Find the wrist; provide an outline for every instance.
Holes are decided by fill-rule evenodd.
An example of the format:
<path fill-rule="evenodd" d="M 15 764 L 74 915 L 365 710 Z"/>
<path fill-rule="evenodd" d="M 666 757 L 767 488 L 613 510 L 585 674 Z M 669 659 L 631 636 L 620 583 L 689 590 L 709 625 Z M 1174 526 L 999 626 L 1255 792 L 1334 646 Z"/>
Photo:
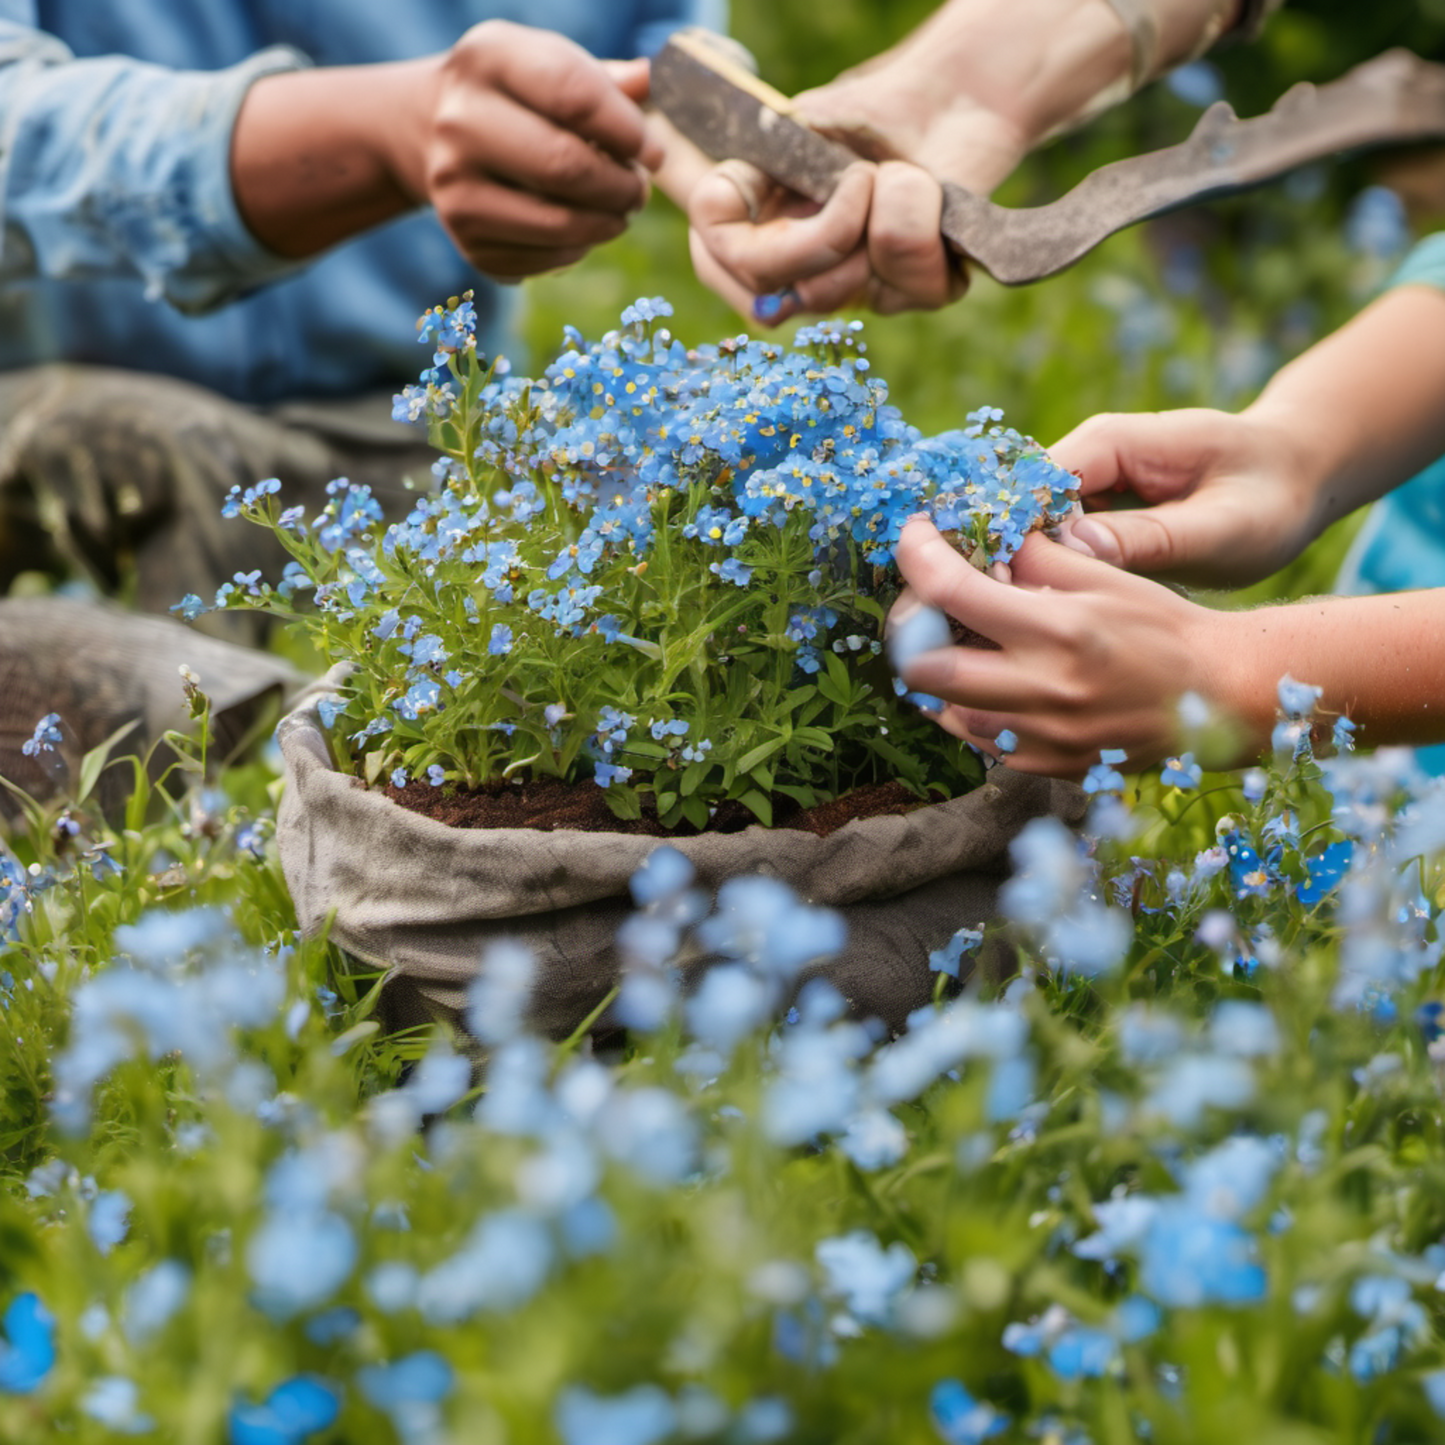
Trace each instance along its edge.
<path fill-rule="evenodd" d="M 1341 484 L 1357 446 L 1349 417 L 1336 412 L 1332 415 L 1307 399 L 1294 398 L 1286 389 L 1270 386 L 1239 418 L 1257 431 L 1259 450 L 1270 476 L 1278 479 L 1282 504 L 1293 524 L 1292 536 L 1300 549 L 1356 505 Z"/>
<path fill-rule="evenodd" d="M 1258 759 L 1268 745 L 1276 716 L 1276 691 L 1279 678 L 1290 669 L 1279 659 L 1278 617 L 1281 607 L 1264 607 L 1235 613 L 1201 608 L 1208 616 L 1200 624 L 1192 644 L 1193 655 L 1199 660 L 1199 675 L 1193 687 L 1237 728 L 1238 740 L 1232 764 L 1239 767 Z"/>
<path fill-rule="evenodd" d="M 231 183 L 238 210 L 254 238 L 282 256 L 306 257 L 392 218 L 425 201 L 424 166 L 426 124 L 416 122 L 423 90 L 421 61 L 293 71 L 261 78 L 250 88 L 238 114 L 231 140 Z"/>
<path fill-rule="evenodd" d="M 957 110 L 986 108 L 1017 130 L 1025 151 L 1094 105 L 1098 97 L 1126 87 L 1133 59 L 1129 31 L 1107 0 L 1010 0 L 1006 9 L 993 0 L 954 0 L 859 75 L 913 112 L 927 115 L 930 123 Z"/>
<path fill-rule="evenodd" d="M 363 138 L 388 183 L 413 206 L 428 205 L 427 152 L 436 110 L 444 81 L 448 53 L 406 61 L 390 62 L 370 68 L 379 84 L 364 124 Z"/>

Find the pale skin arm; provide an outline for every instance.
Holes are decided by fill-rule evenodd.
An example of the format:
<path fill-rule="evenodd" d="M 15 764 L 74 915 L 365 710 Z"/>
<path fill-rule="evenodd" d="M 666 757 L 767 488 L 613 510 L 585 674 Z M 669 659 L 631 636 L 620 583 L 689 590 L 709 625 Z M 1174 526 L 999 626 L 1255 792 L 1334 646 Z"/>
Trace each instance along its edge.
<path fill-rule="evenodd" d="M 1131 69 L 1132 49 L 1125 27 L 1107 0 L 947 0 L 929 20 L 894 48 L 797 99 L 802 116 L 878 163 L 858 165 L 822 210 L 772 185 L 752 167 L 730 161 L 698 185 L 689 204 L 695 264 L 701 278 L 746 314 L 760 295 L 771 298 L 763 319 L 776 324 L 801 311 L 830 311 L 861 303 L 883 313 L 942 306 L 966 290 L 966 274 L 939 237 L 942 178 L 988 195 L 1033 146 L 1080 114 L 1100 95 L 1122 90 Z M 1219 0 L 1160 0 L 1160 62 L 1165 67 L 1187 56 L 1220 12 Z"/>
<path fill-rule="evenodd" d="M 1431 743 L 1445 736 L 1445 589 L 1377 597 L 1324 599 L 1231 614 L 1201 607 L 1133 571 L 1216 585 L 1255 580 L 1279 567 L 1336 518 L 1393 488 L 1445 450 L 1445 293 L 1414 285 L 1393 291 L 1278 373 L 1256 403 L 1239 416 L 1203 411 L 1093 418 L 1051 449 L 1056 462 L 1079 473 L 1085 496 L 1097 503 L 1118 487 L 1153 505 L 1122 512 L 1095 512 L 1067 528 L 1069 547 L 1031 536 L 1012 566 L 1014 588 L 978 574 L 924 522 L 910 522 L 898 550 L 900 567 L 918 596 L 1003 645 L 1002 653 L 947 649 L 925 655 L 903 674 L 911 687 L 946 699 L 941 725 L 989 750 L 1004 727 L 1020 739 L 1012 767 L 1078 777 L 1105 747 L 1123 747 L 1136 764 L 1155 762 L 1178 746 L 1175 704 L 1185 690 L 1199 693 L 1240 722 L 1239 762 L 1263 748 L 1274 720 L 1276 683 L 1285 673 L 1323 688 L 1322 710 L 1351 716 L 1366 744 Z"/>
<path fill-rule="evenodd" d="M 232 144 L 232 184 L 240 211 L 256 238 L 281 255 L 304 258 L 417 207 L 430 204 L 462 253 L 482 272 L 504 282 L 564 266 L 622 232 L 649 195 L 649 173 L 663 162 L 663 149 L 640 110 L 648 89 L 647 62 L 603 63 L 558 34 L 491 20 L 468 31 L 449 52 L 412 61 L 283 73 L 263 78 L 251 88 L 237 118 Z"/>
<path fill-rule="evenodd" d="M 1136 767 L 1155 763 L 1179 748 L 1178 697 L 1195 690 L 1239 724 L 1236 764 L 1252 760 L 1266 747 L 1275 716 L 1277 682 L 1285 673 L 1323 688 L 1322 714 L 1349 714 L 1367 745 L 1445 741 L 1445 589 L 1380 597 L 1327 599 L 1232 613 L 1203 608 L 1160 585 L 1085 557 L 1035 534 L 1027 539 L 1012 567 L 1013 586 L 986 576 L 967 563 L 926 520 L 913 520 L 905 529 L 896 556 L 909 587 L 897 609 L 927 603 L 1001 644 L 997 652 L 955 646 L 925 653 L 903 669 L 909 687 L 946 700 L 936 720 L 947 730 L 998 756 L 995 738 L 1006 728 L 1019 738 L 1008 765 L 1029 772 L 1080 778 L 1104 748 L 1123 747 Z"/>
<path fill-rule="evenodd" d="M 1105 506 L 1113 492 L 1132 492 L 1146 507 L 1117 512 L 1095 511 L 1066 530 L 1071 546 L 1131 570 L 1202 585 L 1237 585 L 1259 580 L 1289 561 L 1329 524 L 1408 479 L 1445 450 L 1445 293 L 1424 285 L 1394 289 L 1278 373 L 1255 403 L 1237 416 L 1205 410 L 1093 417 L 1050 449 L 1055 461 L 1080 475 L 1086 507 Z"/>

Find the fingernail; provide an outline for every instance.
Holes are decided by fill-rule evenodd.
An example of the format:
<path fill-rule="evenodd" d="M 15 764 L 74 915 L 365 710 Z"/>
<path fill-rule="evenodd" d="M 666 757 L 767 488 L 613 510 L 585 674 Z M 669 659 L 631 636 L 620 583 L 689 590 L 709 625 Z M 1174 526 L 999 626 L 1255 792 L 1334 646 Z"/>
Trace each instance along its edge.
<path fill-rule="evenodd" d="M 905 594 L 892 606 L 886 621 L 886 629 L 890 631 L 901 626 L 926 606 L 916 594 L 911 595 Z"/>
<path fill-rule="evenodd" d="M 1082 555 L 1092 558 L 1096 556 L 1094 550 L 1075 533 L 1075 524 L 1072 520 L 1061 527 L 1058 534 L 1058 539 L 1061 544 Z"/>
<path fill-rule="evenodd" d="M 1117 541 L 1111 530 L 1088 518 L 1080 518 L 1069 529 L 1065 541 L 1076 549 L 1118 567 L 1122 561 L 1122 553 Z"/>
<path fill-rule="evenodd" d="M 797 309 L 800 299 L 797 292 L 790 287 L 778 292 L 762 295 L 755 298 L 753 304 L 753 312 L 755 319 L 765 324 L 776 324 L 785 319 Z"/>

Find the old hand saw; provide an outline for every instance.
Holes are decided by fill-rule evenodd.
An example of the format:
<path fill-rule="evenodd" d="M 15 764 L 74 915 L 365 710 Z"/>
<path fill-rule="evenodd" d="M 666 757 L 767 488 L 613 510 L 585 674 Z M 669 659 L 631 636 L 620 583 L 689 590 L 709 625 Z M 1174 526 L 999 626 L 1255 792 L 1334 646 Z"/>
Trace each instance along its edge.
<path fill-rule="evenodd" d="M 1000 282 L 1011 285 L 1033 282 L 1064 270 L 1111 235 L 1140 221 L 1206 199 L 1258 185 L 1305 164 L 1344 152 L 1445 137 L 1445 68 L 1394 48 L 1326 85 L 1297 84 L 1261 117 L 1243 120 L 1222 100 L 1209 107 L 1184 143 L 1100 167 L 1057 201 L 1037 207 L 1004 208 L 951 182 L 943 182 L 942 234 L 955 249 Z M 818 203 L 826 201 L 857 153 L 809 128 L 794 115 L 791 101 L 745 70 L 699 30 L 676 34 L 652 62 L 651 99 L 679 131 L 712 158 L 746 160 L 788 188 Z"/>

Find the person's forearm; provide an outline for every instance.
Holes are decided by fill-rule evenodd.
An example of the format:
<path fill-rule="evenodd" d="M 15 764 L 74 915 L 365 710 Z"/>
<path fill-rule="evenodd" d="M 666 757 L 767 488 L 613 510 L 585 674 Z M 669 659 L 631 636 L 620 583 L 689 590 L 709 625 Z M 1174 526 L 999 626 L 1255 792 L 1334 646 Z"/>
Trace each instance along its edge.
<path fill-rule="evenodd" d="M 1428 591 L 1359 598 L 1327 598 L 1242 612 L 1216 614 L 1210 649 L 1215 680 L 1211 695 L 1246 726 L 1250 754 L 1265 745 L 1275 720 L 1277 681 L 1285 674 L 1324 690 L 1319 710 L 1326 719 L 1343 713 L 1356 722 L 1363 745 L 1426 744 L 1445 740 L 1445 588 Z"/>
<path fill-rule="evenodd" d="M 1391 291 L 1342 328 L 1281 369 L 1245 414 L 1292 438 L 1302 456 L 1302 504 L 1313 510 L 1310 531 L 1314 534 L 1357 507 L 1384 494 L 1445 453 L 1445 294 L 1428 286 L 1407 286 Z"/>
<path fill-rule="evenodd" d="M 299 71 L 262 78 L 251 88 L 236 120 L 231 153 L 232 184 L 238 208 L 255 237 L 279 255 L 297 258 L 313 255 L 351 236 L 390 219 L 419 204 L 419 158 L 399 154 L 400 138 L 420 134 L 431 106 L 442 56 L 412 61 Z"/>
<path fill-rule="evenodd" d="M 1030 146 L 1093 109 L 1100 96 L 1124 97 L 1134 65 L 1134 50 L 1127 27 L 1108 0 L 948 0 L 917 31 L 864 67 L 872 83 L 907 95 L 914 106 L 940 116 L 962 100 L 990 108 L 1019 126 Z M 1159 34 L 1155 70 L 1186 60 L 1217 25 L 1223 7 L 1227 26 L 1238 7 L 1229 0 L 1152 0 Z"/>

